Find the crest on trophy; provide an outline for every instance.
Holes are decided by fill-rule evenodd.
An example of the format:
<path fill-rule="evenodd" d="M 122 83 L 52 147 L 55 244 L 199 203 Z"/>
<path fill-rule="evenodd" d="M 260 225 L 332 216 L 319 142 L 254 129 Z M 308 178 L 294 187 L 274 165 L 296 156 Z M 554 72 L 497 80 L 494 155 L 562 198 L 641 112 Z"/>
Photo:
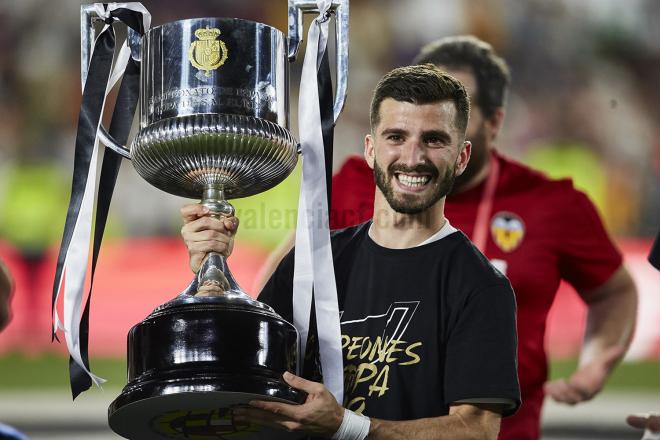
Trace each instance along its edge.
<path fill-rule="evenodd" d="M 221 40 L 216 40 L 221 33 L 219 29 L 206 27 L 195 31 L 195 36 L 199 39 L 191 43 L 188 53 L 189 59 L 192 65 L 199 70 L 205 72 L 204 74 L 209 78 L 211 70 L 215 70 L 224 64 L 228 56 L 228 51 L 225 43 Z"/>

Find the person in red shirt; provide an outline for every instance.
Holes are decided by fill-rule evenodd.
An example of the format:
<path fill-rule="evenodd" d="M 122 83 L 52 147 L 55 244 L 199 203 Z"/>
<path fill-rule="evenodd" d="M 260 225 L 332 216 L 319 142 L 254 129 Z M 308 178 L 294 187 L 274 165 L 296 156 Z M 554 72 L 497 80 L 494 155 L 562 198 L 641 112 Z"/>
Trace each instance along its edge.
<path fill-rule="evenodd" d="M 445 38 L 425 46 L 414 60 L 414 64 L 429 63 L 437 65 L 461 81 L 469 92 L 472 104 L 466 137 L 472 142 L 472 156 L 465 173 L 457 179 L 452 193 L 447 199 L 446 214 L 454 226 L 466 233 L 491 262 L 510 279 L 518 303 L 519 373 L 523 404 L 516 415 L 503 420 L 499 439 L 531 440 L 539 437 L 541 408 L 545 393 L 557 401 L 571 405 L 591 399 L 602 389 L 608 376 L 628 348 L 635 324 L 637 297 L 632 279 L 622 264 L 622 257 L 605 230 L 596 210 L 585 194 L 575 189 L 570 179 L 554 180 L 499 153 L 494 146 L 504 119 L 504 103 L 509 81 L 508 68 L 504 60 L 496 55 L 490 45 L 471 36 Z M 587 325 L 578 368 L 570 377 L 547 383 L 547 361 L 544 346 L 546 319 L 561 280 L 566 280 L 575 288 L 588 307 Z M 368 220 L 373 214 L 372 202 L 375 188 L 371 170 L 362 158 L 349 157 L 333 179 L 331 228 L 340 228 Z"/>
<path fill-rule="evenodd" d="M 518 367 L 523 403 L 516 415 L 503 419 L 499 439 L 530 440 L 539 439 L 541 409 L 545 393 L 559 402 L 571 405 L 591 399 L 601 390 L 613 369 L 624 355 L 630 343 L 636 319 L 637 295 L 633 281 L 622 264 L 622 256 L 608 236 L 595 208 L 586 195 L 574 188 L 570 179 L 553 180 L 534 170 L 505 156 L 495 149 L 495 142 L 504 120 L 504 105 L 509 82 L 509 70 L 505 61 L 495 53 L 490 45 L 472 36 L 459 36 L 438 40 L 422 48 L 413 64 L 432 63 L 445 70 L 465 85 L 472 103 L 466 137 L 472 142 L 472 155 L 466 171 L 456 179 L 453 191 L 447 199 L 446 214 L 451 223 L 470 237 L 473 242 L 510 281 L 515 291 L 518 308 L 517 323 L 519 342 Z M 575 288 L 588 307 L 587 323 L 578 368 L 570 377 L 549 383 L 544 340 L 547 316 L 561 280 L 566 280 Z M 375 185 L 372 170 L 362 157 L 350 156 L 333 177 L 330 227 L 340 229 L 372 219 Z M 274 264 L 293 245 L 289 241 L 273 255 L 262 271 L 265 280 L 272 271 Z"/>

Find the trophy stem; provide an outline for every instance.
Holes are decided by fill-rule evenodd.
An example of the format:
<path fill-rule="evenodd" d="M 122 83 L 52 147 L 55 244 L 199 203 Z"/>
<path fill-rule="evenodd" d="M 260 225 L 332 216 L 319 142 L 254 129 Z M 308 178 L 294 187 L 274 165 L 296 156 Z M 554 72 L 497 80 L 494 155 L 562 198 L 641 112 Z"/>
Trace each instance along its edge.
<path fill-rule="evenodd" d="M 225 193 L 222 185 L 218 185 L 208 184 L 204 190 L 201 204 L 209 209 L 209 215 L 216 218 L 225 217 L 232 217 L 235 213 L 235 209 L 225 198 Z"/>
<path fill-rule="evenodd" d="M 197 295 L 204 296 L 216 296 L 229 293 L 247 295 L 240 287 L 233 276 L 227 264 L 225 256 L 215 252 L 210 252 L 203 262 L 197 275 L 198 286 Z M 209 184 L 205 187 L 201 204 L 209 209 L 209 216 L 216 218 L 232 217 L 235 213 L 235 208 L 225 199 L 223 186 Z"/>

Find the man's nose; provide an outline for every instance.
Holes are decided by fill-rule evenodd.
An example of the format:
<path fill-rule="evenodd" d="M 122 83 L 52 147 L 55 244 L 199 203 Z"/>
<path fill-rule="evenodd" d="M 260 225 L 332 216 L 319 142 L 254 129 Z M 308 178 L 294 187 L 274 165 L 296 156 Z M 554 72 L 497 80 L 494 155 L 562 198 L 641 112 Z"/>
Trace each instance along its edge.
<path fill-rule="evenodd" d="M 424 163 L 426 158 L 426 147 L 421 139 L 411 138 L 404 146 L 403 150 L 401 153 L 401 162 L 405 163 L 412 166 L 417 164 Z"/>

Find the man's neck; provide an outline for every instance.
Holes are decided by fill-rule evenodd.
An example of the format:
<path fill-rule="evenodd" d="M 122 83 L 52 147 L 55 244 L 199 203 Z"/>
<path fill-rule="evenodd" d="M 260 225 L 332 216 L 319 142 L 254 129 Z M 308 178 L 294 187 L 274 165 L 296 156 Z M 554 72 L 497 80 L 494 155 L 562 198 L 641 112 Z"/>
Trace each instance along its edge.
<path fill-rule="evenodd" d="M 425 211 L 419 214 L 402 214 L 393 210 L 378 188 L 375 199 L 373 224 L 370 231 L 371 238 L 380 246 L 392 249 L 403 249 L 415 247 L 439 231 L 446 222 L 444 215 L 444 198 Z"/>
<path fill-rule="evenodd" d="M 450 195 L 453 194 L 458 194 L 469 190 L 476 187 L 486 180 L 490 172 L 491 168 L 491 163 L 492 157 L 494 153 L 493 150 L 488 150 L 487 157 L 482 166 L 470 179 L 464 182 L 460 183 L 456 183 Z"/>

